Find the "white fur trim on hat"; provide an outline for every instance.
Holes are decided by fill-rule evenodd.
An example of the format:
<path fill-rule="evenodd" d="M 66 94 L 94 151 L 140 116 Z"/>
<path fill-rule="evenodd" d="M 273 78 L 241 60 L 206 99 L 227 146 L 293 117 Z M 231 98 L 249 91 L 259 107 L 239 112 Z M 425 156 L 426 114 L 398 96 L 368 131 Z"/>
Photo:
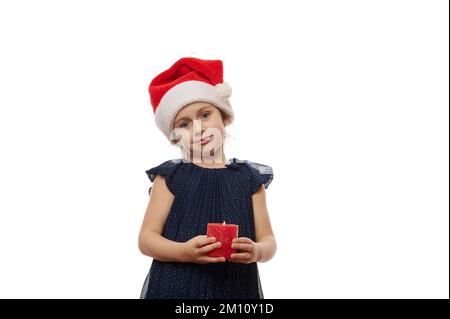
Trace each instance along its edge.
<path fill-rule="evenodd" d="M 178 112 L 185 106 L 194 102 L 207 102 L 216 106 L 230 116 L 231 121 L 233 121 L 234 113 L 228 99 L 231 95 L 231 87 L 227 82 L 219 83 L 215 86 L 202 81 L 191 80 L 180 83 L 173 87 L 164 94 L 155 112 L 155 121 L 158 128 L 163 132 L 166 137 L 170 140 L 170 134 L 172 130 L 173 123 Z"/>

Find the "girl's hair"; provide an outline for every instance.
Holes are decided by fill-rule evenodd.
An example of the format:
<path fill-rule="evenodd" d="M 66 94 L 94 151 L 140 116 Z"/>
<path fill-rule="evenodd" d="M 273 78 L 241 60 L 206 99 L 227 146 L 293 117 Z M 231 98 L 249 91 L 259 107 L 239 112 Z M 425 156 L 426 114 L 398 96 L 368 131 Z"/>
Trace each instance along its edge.
<path fill-rule="evenodd" d="M 220 112 L 222 118 L 222 122 L 226 122 L 225 121 L 229 122 L 230 118 L 230 116 L 226 113 L 221 110 L 222 109 L 217 108 Z M 175 145 L 179 142 L 176 140 L 170 140 L 171 145 Z M 224 140 L 228 135 L 228 134 L 225 130 L 224 135 Z"/>

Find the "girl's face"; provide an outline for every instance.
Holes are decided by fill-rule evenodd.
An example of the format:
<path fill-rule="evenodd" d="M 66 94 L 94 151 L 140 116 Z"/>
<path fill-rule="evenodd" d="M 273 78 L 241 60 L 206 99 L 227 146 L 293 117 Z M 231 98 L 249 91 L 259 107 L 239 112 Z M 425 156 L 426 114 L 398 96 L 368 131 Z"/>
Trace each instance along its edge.
<path fill-rule="evenodd" d="M 200 155 L 206 155 L 213 153 L 222 146 L 225 129 L 228 121 L 223 122 L 220 110 L 210 103 L 204 102 L 194 102 L 182 108 L 178 113 L 175 118 L 173 126 L 173 132 L 180 142 L 182 148 L 191 154 Z"/>

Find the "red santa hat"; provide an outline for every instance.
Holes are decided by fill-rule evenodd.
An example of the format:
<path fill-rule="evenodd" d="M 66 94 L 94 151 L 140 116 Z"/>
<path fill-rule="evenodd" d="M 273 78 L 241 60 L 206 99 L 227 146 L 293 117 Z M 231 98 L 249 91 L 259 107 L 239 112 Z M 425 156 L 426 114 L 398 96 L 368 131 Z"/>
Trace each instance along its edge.
<path fill-rule="evenodd" d="M 234 118 L 233 110 L 228 100 L 231 95 L 231 88 L 229 84 L 223 81 L 223 62 L 220 60 L 206 60 L 190 57 L 184 57 L 175 62 L 172 66 L 155 77 L 151 82 L 148 89 L 157 127 L 161 130 L 166 137 L 170 140 L 174 120 L 178 112 L 185 106 L 191 103 L 201 101 L 210 103 L 229 115 L 231 124 Z"/>

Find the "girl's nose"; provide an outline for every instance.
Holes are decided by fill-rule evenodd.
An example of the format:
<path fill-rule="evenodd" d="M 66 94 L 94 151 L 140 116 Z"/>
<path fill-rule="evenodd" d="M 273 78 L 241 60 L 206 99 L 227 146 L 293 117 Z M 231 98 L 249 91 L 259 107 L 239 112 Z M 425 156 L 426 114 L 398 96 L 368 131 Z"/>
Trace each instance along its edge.
<path fill-rule="evenodd" d="M 203 134 L 205 130 L 206 129 L 202 128 L 199 133 L 198 131 L 195 135 L 196 138 L 200 138 Z"/>

